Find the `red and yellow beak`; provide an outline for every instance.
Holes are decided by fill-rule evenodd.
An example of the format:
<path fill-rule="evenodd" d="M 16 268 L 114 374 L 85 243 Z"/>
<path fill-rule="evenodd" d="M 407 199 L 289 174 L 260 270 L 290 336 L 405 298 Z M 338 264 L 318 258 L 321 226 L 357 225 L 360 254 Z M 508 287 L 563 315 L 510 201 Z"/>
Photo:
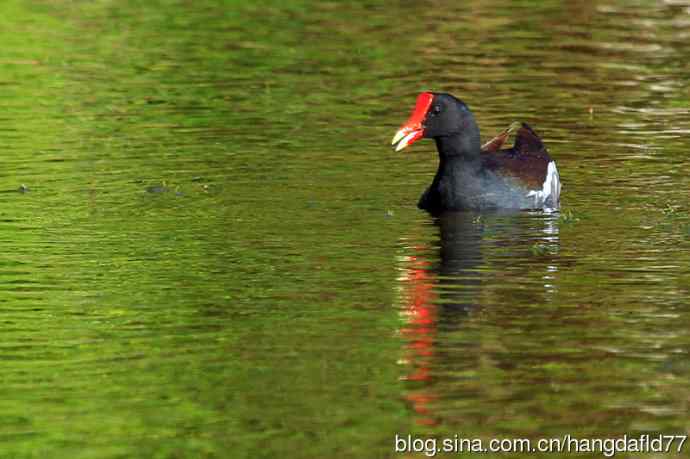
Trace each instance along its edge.
<path fill-rule="evenodd" d="M 392 145 L 395 145 L 395 151 L 399 151 L 410 145 L 424 136 L 424 130 L 423 123 L 433 100 L 433 94 L 428 92 L 423 92 L 418 96 L 415 107 L 409 119 L 401 127 L 396 133 L 392 140 Z"/>

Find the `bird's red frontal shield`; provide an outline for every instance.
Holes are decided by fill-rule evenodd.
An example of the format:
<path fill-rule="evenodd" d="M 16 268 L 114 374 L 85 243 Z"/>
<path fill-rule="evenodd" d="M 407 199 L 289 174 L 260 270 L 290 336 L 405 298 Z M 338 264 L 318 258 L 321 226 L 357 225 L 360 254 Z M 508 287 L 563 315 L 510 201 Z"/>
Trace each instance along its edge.
<path fill-rule="evenodd" d="M 397 145 L 394 150 L 399 151 L 423 137 L 424 133 L 423 122 L 432 103 L 433 99 L 433 94 L 428 92 L 423 92 L 418 97 L 413 111 L 409 119 L 401 127 L 397 132 L 392 140 L 392 144 Z"/>

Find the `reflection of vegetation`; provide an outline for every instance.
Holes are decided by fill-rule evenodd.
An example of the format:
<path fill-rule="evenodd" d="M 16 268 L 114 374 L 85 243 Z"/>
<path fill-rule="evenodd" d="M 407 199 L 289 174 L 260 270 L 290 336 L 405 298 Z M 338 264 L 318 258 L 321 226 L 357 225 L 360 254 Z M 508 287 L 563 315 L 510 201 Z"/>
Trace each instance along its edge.
<path fill-rule="evenodd" d="M 690 226 L 687 208 L 687 43 L 679 9 L 668 5 L 600 5 L 578 2 L 436 2 L 434 9 L 423 3 L 199 0 L 111 1 L 4 1 L 0 15 L 3 160 L 3 254 L 1 266 L 5 328 L 2 365 L 5 456 L 224 457 L 229 450 L 238 457 L 386 457 L 395 431 L 416 430 L 426 434 L 467 432 L 479 436 L 580 432 L 597 436 L 646 428 L 664 431 L 683 427 L 689 369 L 681 357 L 690 342 L 685 329 Z M 409 155 L 393 155 L 384 144 L 422 88 L 453 91 L 470 102 L 488 136 L 518 119 L 533 123 L 559 162 L 569 205 L 556 222 L 527 219 L 513 227 L 494 217 L 475 216 L 470 223 L 482 243 L 481 282 L 470 294 L 449 275 L 440 286 L 479 307 L 458 328 L 440 326 L 427 392 L 441 425 L 417 426 L 401 400 L 399 317 L 391 305 L 401 282 L 394 254 L 421 240 L 433 264 L 438 240 L 430 220 L 413 206 L 433 170 L 433 145 L 420 145 Z M 32 191 L 15 194 L 21 183 Z"/>

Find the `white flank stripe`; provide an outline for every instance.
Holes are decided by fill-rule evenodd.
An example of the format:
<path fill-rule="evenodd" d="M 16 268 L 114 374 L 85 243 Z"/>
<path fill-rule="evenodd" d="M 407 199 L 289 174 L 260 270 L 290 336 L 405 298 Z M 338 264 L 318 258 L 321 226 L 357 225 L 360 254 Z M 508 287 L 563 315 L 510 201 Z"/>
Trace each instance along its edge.
<path fill-rule="evenodd" d="M 548 164 L 546 177 L 541 190 L 532 190 L 526 195 L 529 197 L 534 197 L 534 204 L 535 208 L 541 207 L 551 209 L 555 209 L 559 208 L 561 185 L 558 172 L 554 161 L 552 161 Z"/>

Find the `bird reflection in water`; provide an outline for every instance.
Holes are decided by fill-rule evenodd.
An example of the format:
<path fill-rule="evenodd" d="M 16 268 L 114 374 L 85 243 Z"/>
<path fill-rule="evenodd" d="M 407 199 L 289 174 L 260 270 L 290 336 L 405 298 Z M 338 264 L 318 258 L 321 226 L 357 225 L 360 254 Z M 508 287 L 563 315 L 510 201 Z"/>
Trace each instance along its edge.
<path fill-rule="evenodd" d="M 441 215 L 432 221 L 438 232 L 438 239 L 432 244 L 409 244 L 404 250 L 408 253 L 401 258 L 401 274 L 399 278 L 401 313 L 404 319 L 399 333 L 404 341 L 403 357 L 399 362 L 407 367 L 402 378 L 407 381 L 405 398 L 416 415 L 416 423 L 426 425 L 435 425 L 442 421 L 434 409 L 435 403 L 441 395 L 433 390 L 434 367 L 448 364 L 444 361 L 453 353 L 444 344 L 444 335 L 458 330 L 469 316 L 481 306 L 483 285 L 488 281 L 495 282 L 500 268 L 494 263 L 512 263 L 516 260 L 528 260 L 535 239 L 557 255 L 558 241 L 557 216 L 539 213 L 531 215 L 524 212 L 481 214 L 465 212 L 454 212 Z M 548 256 L 538 263 L 525 262 L 525 269 L 539 269 L 543 274 L 543 293 L 547 295 L 555 288 L 554 281 L 558 268 L 556 264 L 549 262 L 554 256 Z M 499 258 L 492 255 L 493 250 L 511 248 L 516 257 Z"/>

